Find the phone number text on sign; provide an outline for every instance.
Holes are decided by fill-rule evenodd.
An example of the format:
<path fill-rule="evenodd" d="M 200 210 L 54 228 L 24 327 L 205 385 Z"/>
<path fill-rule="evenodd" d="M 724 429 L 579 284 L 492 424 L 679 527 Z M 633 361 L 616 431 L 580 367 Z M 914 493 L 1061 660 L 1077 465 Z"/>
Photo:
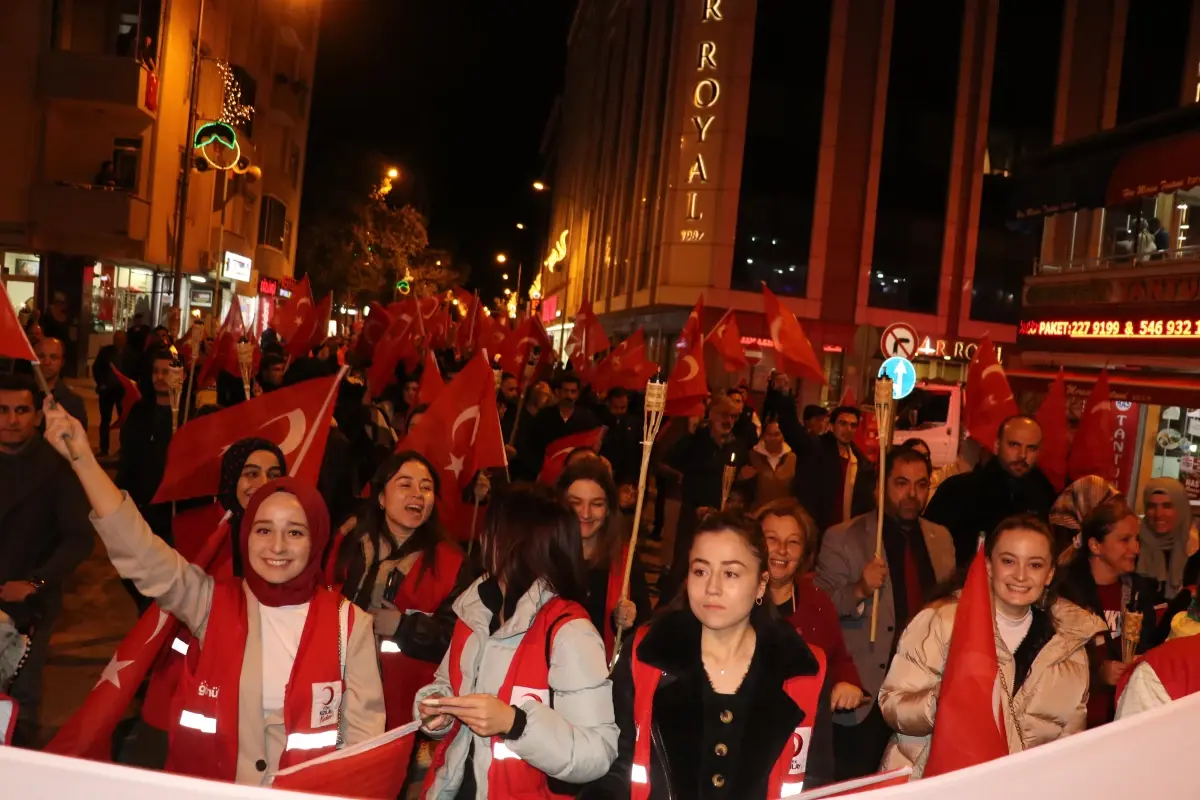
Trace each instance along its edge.
<path fill-rule="evenodd" d="M 1141 319 L 1137 320 L 1029 320 L 1021 322 L 1018 335 L 1030 337 L 1050 337 L 1078 339 L 1200 339 L 1200 320 L 1184 319 Z"/>

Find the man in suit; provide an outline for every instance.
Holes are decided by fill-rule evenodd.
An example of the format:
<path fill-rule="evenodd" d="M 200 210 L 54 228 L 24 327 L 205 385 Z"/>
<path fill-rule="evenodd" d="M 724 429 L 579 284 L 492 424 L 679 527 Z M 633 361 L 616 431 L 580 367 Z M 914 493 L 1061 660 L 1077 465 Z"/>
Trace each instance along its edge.
<path fill-rule="evenodd" d="M 954 545 L 948 530 L 921 518 L 929 493 L 930 463 L 921 453 L 908 449 L 893 450 L 886 460 L 883 539 L 883 557 L 876 557 L 877 510 L 861 515 L 827 531 L 819 553 L 816 584 L 831 597 L 840 617 L 844 638 L 861 677 L 866 698 L 856 711 L 834 714 L 834 745 L 839 781 L 876 772 L 891 733 L 878 707 L 877 696 L 895 650 L 895 641 L 935 588 L 952 577 L 955 567 Z M 872 607 L 877 589 L 879 602 L 875 642 L 870 641 Z"/>

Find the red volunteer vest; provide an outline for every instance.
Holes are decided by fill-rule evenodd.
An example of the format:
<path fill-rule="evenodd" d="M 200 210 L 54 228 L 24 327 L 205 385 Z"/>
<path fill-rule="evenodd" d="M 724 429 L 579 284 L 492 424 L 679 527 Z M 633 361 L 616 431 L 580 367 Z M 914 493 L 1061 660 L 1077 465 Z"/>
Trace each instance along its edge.
<path fill-rule="evenodd" d="M 768 783 L 768 798 L 787 798 L 802 792 L 812 731 L 812 722 L 816 717 L 820 695 L 826 672 L 826 660 L 822 649 L 809 645 L 820 666 L 815 676 L 799 676 L 786 680 L 783 689 L 804 713 L 802 725 L 795 730 L 773 766 Z M 631 774 L 631 789 L 630 800 L 648 800 L 650 793 L 650 764 L 652 744 L 653 702 L 658 683 L 663 672 L 637 659 L 637 649 L 646 633 L 646 627 L 637 632 L 631 647 L 631 666 L 634 689 L 634 717 L 636 736 Z"/>
<path fill-rule="evenodd" d="M 216 584 L 204 648 L 190 647 L 173 710 L 176 714 L 170 731 L 167 770 L 175 773 L 231 782 L 235 780 L 238 756 L 239 688 L 248 629 L 247 602 L 241 582 Z M 290 767 L 337 749 L 339 714 L 345 687 L 342 677 L 341 605 L 349 602 L 332 592 L 319 587 L 311 602 L 285 695 L 284 714 L 286 745 L 278 769 Z M 353 626 L 353 614 L 346 614 L 346 642 Z"/>
<path fill-rule="evenodd" d="M 411 658 L 402 652 L 391 639 L 380 639 L 379 644 L 379 655 L 389 730 L 412 721 L 413 715 L 413 704 L 417 690 L 432 683 L 437 664 Z M 430 614 L 436 611 L 453 590 L 463 560 L 462 551 L 447 542 L 438 545 L 435 554 L 435 569 L 431 572 L 424 570 L 423 555 L 415 561 L 396 594 L 393 604 L 404 613 L 412 611 Z"/>
<path fill-rule="evenodd" d="M 573 620 L 591 620 L 584 608 L 576 603 L 555 596 L 541 608 L 518 646 L 498 695 L 502 701 L 518 706 L 527 698 L 552 706 L 552 690 L 548 683 L 549 654 L 553 645 L 553 636 L 562 625 Z M 526 764 L 510 750 L 501 736 L 492 737 L 492 759 L 488 773 L 488 800 L 547 800 L 570 797 L 550 792 L 546 774 Z M 465 643 L 474 634 L 460 619 L 456 624 L 448 655 L 448 667 L 451 688 L 456 695 L 462 691 L 461 659 Z M 453 728 L 437 745 L 425 781 L 422 796 L 429 792 L 439 769 L 444 766 L 447 750 L 459 731 L 461 725 L 455 721 Z"/>
<path fill-rule="evenodd" d="M 602 622 L 602 633 L 608 663 L 611 663 L 615 642 L 615 636 L 612 623 L 612 618 L 620 598 L 623 584 L 625 563 L 628 556 L 628 545 L 622 548 L 620 560 L 610 564 L 606 593 L 605 613 Z"/>
<path fill-rule="evenodd" d="M 1117 697 L 1124 690 L 1135 669 L 1143 662 L 1149 665 L 1173 701 L 1200 691 L 1200 635 L 1171 640 L 1148 651 L 1124 673 L 1117 687 Z"/>

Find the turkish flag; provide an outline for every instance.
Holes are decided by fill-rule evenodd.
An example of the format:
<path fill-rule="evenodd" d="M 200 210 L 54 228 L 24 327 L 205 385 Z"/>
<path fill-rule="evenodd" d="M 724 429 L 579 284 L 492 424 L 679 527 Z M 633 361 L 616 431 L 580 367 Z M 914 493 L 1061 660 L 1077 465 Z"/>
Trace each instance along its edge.
<path fill-rule="evenodd" d="M 165 644 L 174 640 L 181 626 L 177 619 L 153 603 L 120 643 L 97 683 L 78 710 L 63 724 L 43 751 L 51 754 L 111 762 L 112 734 Z M 228 525 L 222 520 L 194 561 L 196 565 L 206 569 L 222 544 L 229 539 Z"/>
<path fill-rule="evenodd" d="M 708 389 L 703 351 L 703 333 L 700 322 L 703 311 L 702 298 L 692 310 L 683 330 L 686 337 L 684 353 L 675 365 L 668 381 L 665 413 L 670 416 L 696 416 L 704 413 L 708 393 Z"/>
<path fill-rule="evenodd" d="M 521 387 L 525 387 L 551 364 L 553 357 L 553 345 L 540 320 L 535 316 L 527 316 L 521 322 L 512 336 L 508 337 L 504 348 L 500 353 L 500 365 L 502 370 L 516 376 Z M 526 379 L 525 371 L 537 348 L 537 358 L 531 375 Z"/>
<path fill-rule="evenodd" d="M 272 779 L 271 788 L 301 792 L 367 800 L 394 800 L 399 794 L 406 780 L 419 722 L 413 722 L 352 746 L 277 772 Z"/>
<path fill-rule="evenodd" d="M 111 426 L 112 430 L 119 428 L 127 418 L 132 408 L 141 398 L 141 393 L 138 385 L 127 377 L 114 365 L 110 368 L 120 384 L 124 392 L 120 401 L 120 408 L 118 417 Z"/>
<path fill-rule="evenodd" d="M 396 451 L 415 450 L 431 461 L 439 471 L 441 486 L 440 508 L 445 510 L 448 529 L 460 534 L 465 524 L 461 492 L 469 485 L 478 471 L 494 467 L 507 467 L 507 461 L 496 403 L 494 375 L 482 352 L 476 354 L 440 395 L 439 399 L 421 419 L 421 423 L 398 444 Z"/>
<path fill-rule="evenodd" d="M 1059 373 L 1051 384 L 1048 392 L 1037 412 L 1035 417 L 1043 433 L 1043 437 L 1039 454 L 1038 465 L 1057 491 L 1061 491 L 1067 486 L 1068 458 L 1067 398 L 1064 373 L 1060 367 Z"/>
<path fill-rule="evenodd" d="M 970 437 L 993 453 L 1000 426 L 1004 420 L 1019 413 L 1013 394 L 989 337 L 985 335 L 979 342 L 977 350 L 968 367 L 965 411 L 967 429 Z"/>
<path fill-rule="evenodd" d="M 979 549 L 972 563 L 955 614 L 954 631 L 943 672 L 929 757 L 924 772 L 925 778 L 977 765 L 1010 754 L 1005 731 L 996 718 L 995 695 L 999 674 L 994 628 L 994 615 L 984 552 Z"/>
<path fill-rule="evenodd" d="M 694 341 L 697 336 L 703 341 L 704 336 L 701 328 L 704 306 L 704 297 L 702 293 L 686 320 L 680 335 L 676 342 L 676 349 L 686 349 L 692 347 Z"/>
<path fill-rule="evenodd" d="M 394 303 L 387 308 L 391 324 L 375 347 L 372 362 L 367 371 L 368 384 L 372 397 L 379 397 L 395 379 L 395 371 L 398 364 L 405 358 L 412 358 L 417 352 L 416 337 L 419 324 L 419 313 L 415 303 Z"/>
<path fill-rule="evenodd" d="M 459 291 L 460 310 L 464 313 L 456 332 L 454 348 L 462 358 L 466 358 L 488 347 L 492 334 L 492 323 L 477 294 L 469 295 Z"/>
<path fill-rule="evenodd" d="M 550 443 L 546 450 L 546 456 L 538 476 L 538 482 L 554 486 L 564 469 L 566 460 L 572 451 L 581 447 L 587 447 L 599 453 L 606 427 L 601 427 L 562 437 Z"/>
<path fill-rule="evenodd" d="M 291 338 L 287 339 L 284 346 L 287 353 L 294 359 L 307 357 L 313 348 L 317 347 L 328 337 L 328 324 L 332 315 L 332 293 L 329 293 L 319 304 L 313 305 L 311 301 L 303 311 L 303 315 Z"/>
<path fill-rule="evenodd" d="M 855 435 L 854 443 L 865 456 L 874 464 L 878 464 L 879 456 L 879 441 L 878 418 L 874 410 L 861 411 L 861 420 Z"/>
<path fill-rule="evenodd" d="M 721 357 L 726 371 L 733 372 L 738 372 L 745 368 L 749 363 L 742 344 L 739 330 L 734 312 L 729 309 L 706 338 L 706 342 L 711 343 Z"/>
<path fill-rule="evenodd" d="M 597 394 L 605 394 L 616 386 L 632 391 L 644 391 L 647 382 L 659 372 L 659 366 L 647 359 L 644 329 L 640 327 L 635 333 L 618 343 L 599 364 L 594 367 L 591 373 L 589 383 Z"/>
<path fill-rule="evenodd" d="M 355 352 L 361 359 L 371 359 L 377 346 L 390 327 L 391 319 L 386 308 L 376 301 L 372 301 L 369 305 L 367 314 L 360 333 L 355 345 Z"/>
<path fill-rule="evenodd" d="M 428 346 L 435 349 L 444 349 L 449 345 L 450 323 L 449 309 L 435 297 L 422 299 L 421 304 L 424 325 L 426 333 Z M 432 300 L 432 305 L 427 304 Z M 425 314 L 427 308 L 429 313 Z"/>
<path fill-rule="evenodd" d="M 262 437 L 278 445 L 284 454 L 291 476 L 315 486 L 329 433 L 336 395 L 345 367 L 337 375 L 305 381 L 252 399 L 234 407 L 192 420 L 178 430 L 170 442 L 165 473 L 152 502 L 158 503 L 214 495 L 218 491 L 221 460 L 226 450 L 237 441 L 250 436 Z"/>
<path fill-rule="evenodd" d="M 574 325 L 566 345 L 566 353 L 577 369 L 586 369 L 595 355 L 609 349 L 611 345 L 602 325 L 594 313 L 592 300 L 584 299 L 574 319 Z"/>
<path fill-rule="evenodd" d="M 241 312 L 240 303 L 235 295 L 228 312 L 219 330 L 212 349 L 201 370 L 197 385 L 203 388 L 215 382 L 219 371 L 223 370 L 239 378 L 241 374 L 237 353 L 237 344 L 248 335 Z M 255 344 L 256 357 L 260 355 Z M 257 363 L 253 367 L 257 372 Z"/>
<path fill-rule="evenodd" d="M 314 305 L 313 297 L 309 280 L 306 274 L 295 286 L 287 304 L 277 310 L 274 321 L 274 329 L 284 341 L 291 341 Z"/>
<path fill-rule="evenodd" d="M 1090 475 L 1098 476 L 1110 483 L 1116 483 L 1117 471 L 1113 444 L 1116 425 L 1111 401 L 1107 369 L 1100 374 L 1086 403 L 1083 414 L 1076 429 L 1067 465 L 1068 479 L 1077 479 Z"/>
<path fill-rule="evenodd" d="M 27 360 L 33 363 L 39 363 L 38 359 L 24 330 L 21 326 L 11 302 L 5 290 L 2 282 L 0 282 L 0 356 L 17 359 Z"/>
<path fill-rule="evenodd" d="M 765 314 L 774 344 L 780 370 L 797 378 L 807 378 L 826 384 L 824 370 L 799 322 L 793 313 L 781 304 L 778 298 L 764 283 L 762 288 Z"/>
<path fill-rule="evenodd" d="M 436 356 L 432 348 L 426 349 L 423 366 L 419 383 L 417 402 L 421 404 L 432 404 L 443 391 L 445 384 L 440 372 Z"/>

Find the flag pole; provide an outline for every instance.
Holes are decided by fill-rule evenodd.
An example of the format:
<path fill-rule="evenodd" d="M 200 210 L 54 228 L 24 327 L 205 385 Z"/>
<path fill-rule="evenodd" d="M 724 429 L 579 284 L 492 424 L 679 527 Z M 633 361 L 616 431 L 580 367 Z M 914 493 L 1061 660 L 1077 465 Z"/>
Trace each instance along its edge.
<path fill-rule="evenodd" d="M 50 399 L 52 409 L 57 410 L 59 405 L 50 388 L 42 371 L 40 361 L 32 361 L 34 375 L 40 390 L 44 395 Z M 79 457 L 73 445 L 70 433 L 67 433 L 62 437 L 68 451 L 71 461 L 78 461 Z"/>
<path fill-rule="evenodd" d="M 188 395 L 183 410 L 183 418 L 179 424 L 183 425 L 187 423 L 192 400 L 196 393 L 194 385 L 195 369 L 199 356 L 200 347 L 204 337 L 203 328 L 195 323 L 188 331 L 189 348 L 191 355 L 187 383 Z"/>
<path fill-rule="evenodd" d="M 529 387 L 535 374 L 537 365 L 540 360 L 540 346 L 534 345 L 531 350 L 524 369 L 523 384 L 514 420 L 514 424 L 509 436 L 508 445 L 512 446 L 514 444 L 521 417 L 521 413 L 525 406 Z"/>
<path fill-rule="evenodd" d="M 666 383 L 652 379 L 647 383 L 644 406 L 643 450 L 632 531 L 625 563 L 622 588 L 620 596 L 621 600 L 628 599 L 632 567 L 636 554 L 645 495 L 648 471 L 652 449 L 664 418 L 667 389 Z M 610 673 L 615 667 L 620 652 L 623 633 L 623 629 L 618 626 L 616 631 L 612 659 L 609 665 Z"/>
<path fill-rule="evenodd" d="M 889 378 L 880 376 L 875 385 L 875 408 L 877 424 L 879 453 L 878 474 L 877 535 L 876 541 L 875 558 L 883 558 L 883 545 L 882 541 L 886 495 L 886 461 L 891 437 L 893 398 L 893 381 Z M 870 643 L 876 642 L 880 589 L 876 588 L 873 594 L 870 633 Z"/>

